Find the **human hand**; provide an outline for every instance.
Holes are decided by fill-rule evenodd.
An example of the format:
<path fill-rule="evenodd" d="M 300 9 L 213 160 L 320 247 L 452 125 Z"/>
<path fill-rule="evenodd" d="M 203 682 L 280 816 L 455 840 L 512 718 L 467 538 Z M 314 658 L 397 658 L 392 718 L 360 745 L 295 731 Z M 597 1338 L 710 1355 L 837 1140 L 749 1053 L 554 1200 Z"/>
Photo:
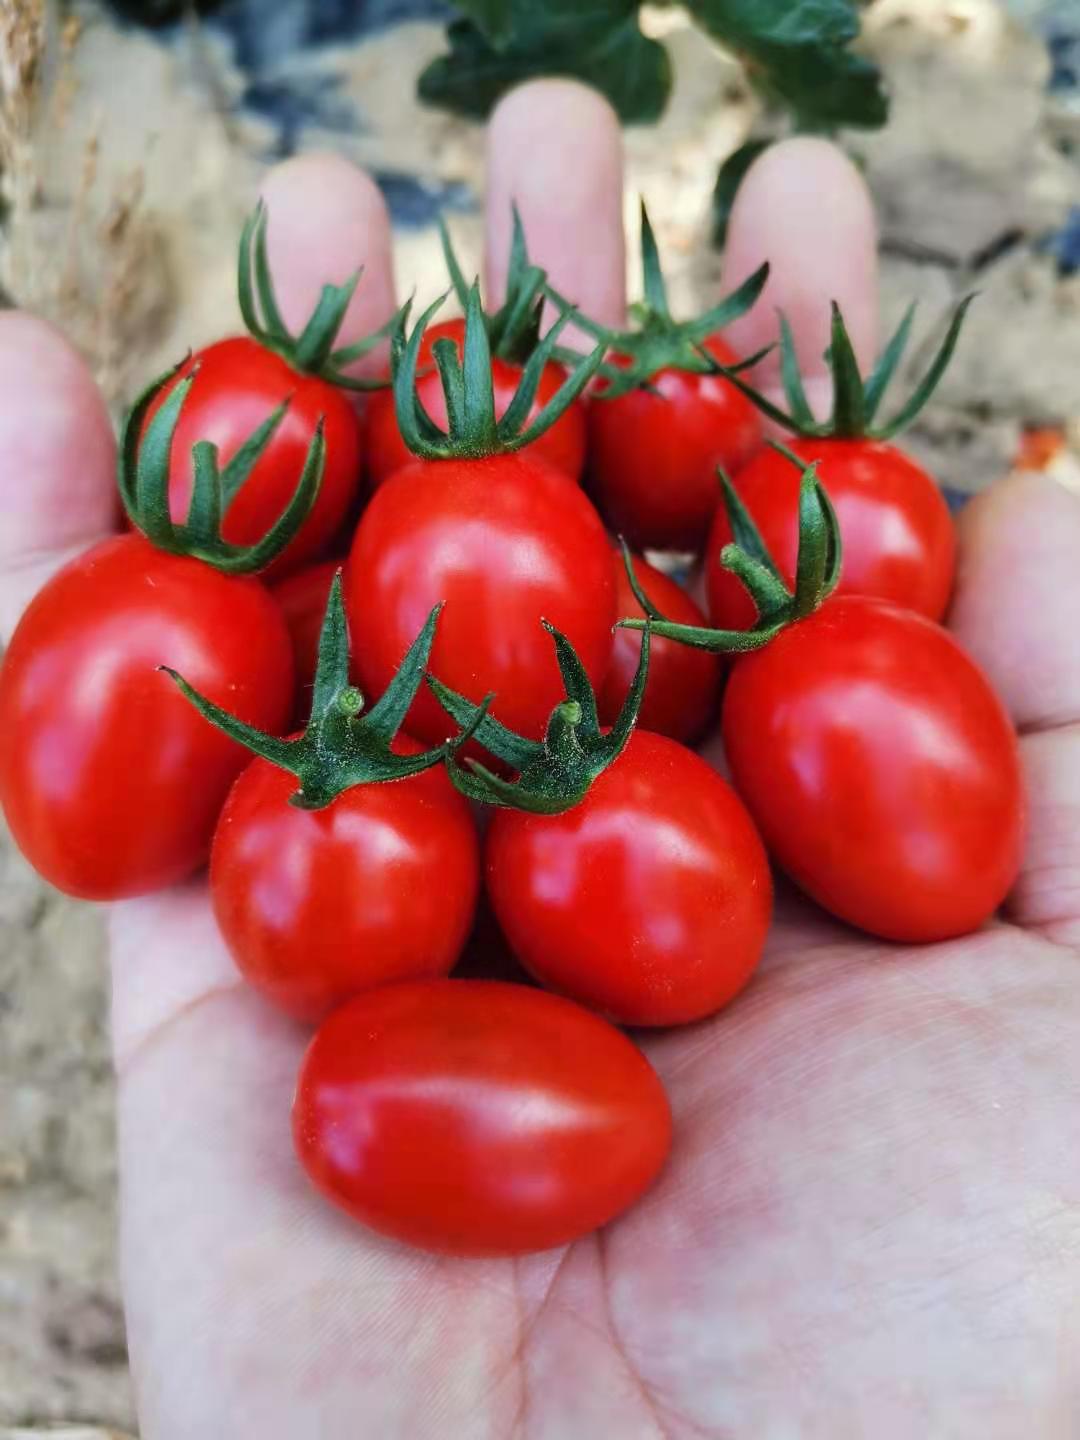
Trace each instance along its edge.
<path fill-rule="evenodd" d="M 202 882 L 111 910 L 122 1195 L 122 1247 L 129 1336 L 144 1440 L 226 1437 L 572 1437 L 747 1436 L 755 1440 L 1062 1435 L 1075 1427 L 1078 1163 L 1066 1143 L 1080 1082 L 1074 947 L 1080 943 L 1080 670 L 1075 649 L 1080 617 L 1080 504 L 1050 481 L 1012 479 L 972 502 L 963 515 L 954 629 L 991 675 L 1020 727 L 1031 800 L 1031 836 L 1008 922 L 938 947 L 878 946 L 785 894 L 761 971 L 748 992 L 717 1019 L 644 1042 L 671 1093 L 678 1143 L 657 1187 L 622 1221 L 562 1251 L 504 1261 L 457 1261 L 414 1253 L 354 1227 L 313 1194 L 293 1157 L 287 1113 L 305 1034 L 243 988 L 217 935 Z M 504 101 L 489 130 L 488 277 L 497 290 L 508 245 L 509 198 L 518 198 L 534 255 L 561 291 L 612 323 L 624 305 L 619 135 L 603 102 L 564 82 L 537 82 Z M 103 407 L 81 366 L 52 331 L 14 314 L 0 317 L 0 365 L 6 380 L 2 618 L 8 629 L 34 586 L 113 522 L 112 457 Z M 845 160 L 821 141 L 776 146 L 748 178 L 732 218 L 726 280 L 734 284 L 766 257 L 774 267 L 767 294 L 733 336 L 745 351 L 772 340 L 777 304 L 790 314 L 804 368 L 821 395 L 829 298 L 839 299 L 857 345 L 874 350 L 874 229 L 864 188 Z M 368 265 L 343 342 L 381 323 L 393 308 L 387 218 L 372 184 L 342 162 L 307 158 L 284 165 L 268 179 L 271 257 L 286 318 L 305 314 L 321 282 Z"/>

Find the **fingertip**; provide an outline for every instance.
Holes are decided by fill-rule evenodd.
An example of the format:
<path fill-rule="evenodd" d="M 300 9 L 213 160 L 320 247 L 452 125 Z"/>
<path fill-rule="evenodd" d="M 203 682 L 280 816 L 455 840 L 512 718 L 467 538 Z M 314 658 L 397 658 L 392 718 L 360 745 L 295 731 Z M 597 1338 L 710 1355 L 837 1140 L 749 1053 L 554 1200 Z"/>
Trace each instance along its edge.
<path fill-rule="evenodd" d="M 342 157 L 327 153 L 312 153 L 286 160 L 268 172 L 260 191 L 267 208 L 267 245 L 277 299 L 285 322 L 293 332 L 300 330 L 310 316 L 325 283 L 341 284 L 362 266 L 364 270 L 340 330 L 338 343 L 343 346 L 359 340 L 384 324 L 396 309 L 390 219 L 382 193 L 368 174 Z M 386 364 L 386 346 L 351 368 L 357 374 L 378 373 Z"/>
<path fill-rule="evenodd" d="M 512 227 L 511 205 L 518 204 L 532 259 L 547 269 L 552 285 L 601 324 L 622 326 L 626 310 L 625 249 L 622 216 L 623 168 L 622 138 L 618 118 L 607 100 L 590 87 L 570 79 L 546 78 L 525 83 L 507 94 L 493 112 L 487 130 L 487 182 L 485 280 L 491 303 L 500 303 L 504 296 Z"/>

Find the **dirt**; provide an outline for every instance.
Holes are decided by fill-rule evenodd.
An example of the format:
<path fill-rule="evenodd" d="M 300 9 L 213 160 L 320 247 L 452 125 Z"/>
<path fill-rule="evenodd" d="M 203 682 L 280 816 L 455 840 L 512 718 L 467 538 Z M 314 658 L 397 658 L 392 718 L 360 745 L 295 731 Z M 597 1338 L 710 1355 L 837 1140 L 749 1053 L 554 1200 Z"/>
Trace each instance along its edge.
<path fill-rule="evenodd" d="M 1080 137 L 1080 116 L 1046 94 L 1046 49 L 988 0 L 878 0 L 868 8 L 866 44 L 885 66 L 894 101 L 892 124 L 880 135 L 851 137 L 879 204 L 883 235 L 882 293 L 886 317 L 896 319 L 911 296 L 923 299 L 916 359 L 951 301 L 974 286 L 982 292 L 952 370 L 909 443 L 951 487 L 973 490 L 1009 469 L 1025 426 L 1061 425 L 1080 452 L 1080 275 L 1062 276 L 1041 244 L 1080 202 L 1080 173 L 1059 146 Z M 10 214 L 0 238 L 0 284 L 13 299 L 58 319 L 88 354 L 117 412 L 144 375 L 221 330 L 221 315 L 233 313 L 232 245 L 276 138 L 272 124 L 234 110 L 241 84 L 226 45 L 210 32 L 188 32 L 168 46 L 131 30 L 120 32 L 92 4 L 76 8 L 77 25 L 51 27 L 44 61 L 33 25 L 19 39 L 36 57 L 29 73 L 12 65 L 11 15 L 34 18 L 36 4 L 7 0 L 0 18 L 0 83 L 7 89 L 2 150 Z M 135 1429 L 115 1263 L 115 1170 L 107 1031 L 107 976 L 99 913 L 50 895 L 5 842 L 0 844 L 0 1438 L 50 1419 Z M 674 300 L 689 305 L 715 284 L 720 264 L 707 247 L 708 201 L 718 162 L 747 136 L 757 112 L 735 66 L 666 12 L 656 20 L 673 51 L 679 84 L 662 126 L 627 133 L 629 223 L 638 190 L 646 194 L 674 269 Z M 341 77 L 335 96 L 357 124 L 346 129 L 305 128 L 301 146 L 333 145 L 383 174 L 413 177 L 413 192 L 467 201 L 482 185 L 477 128 L 416 107 L 412 77 L 440 46 L 437 26 L 410 23 L 350 47 L 302 54 L 284 70 Z M 398 276 L 416 277 L 421 296 L 440 285 L 435 231 L 428 225 L 399 230 Z M 479 245 L 479 217 L 465 210 L 453 220 L 467 264 Z M 68 1440 L 99 1440 L 104 1431 L 72 1428 Z M 1065 450 L 1064 475 L 1080 478 L 1080 466 Z"/>

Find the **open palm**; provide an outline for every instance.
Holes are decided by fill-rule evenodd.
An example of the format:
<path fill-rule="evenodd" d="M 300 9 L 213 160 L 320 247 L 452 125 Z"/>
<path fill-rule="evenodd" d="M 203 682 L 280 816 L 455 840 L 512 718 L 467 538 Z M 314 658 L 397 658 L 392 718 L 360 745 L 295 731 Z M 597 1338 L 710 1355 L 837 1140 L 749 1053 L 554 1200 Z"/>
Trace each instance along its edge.
<path fill-rule="evenodd" d="M 1068 1140 L 1080 1086 L 1075 943 L 1080 944 L 1080 608 L 1080 503 L 1050 482 L 1011 480 L 966 510 L 954 627 L 994 678 L 1023 732 L 1032 830 L 1012 917 L 966 940 L 918 950 L 876 945 L 783 893 L 765 964 L 750 990 L 720 1018 L 645 1042 L 670 1091 L 677 1126 L 674 1156 L 656 1188 L 624 1220 L 566 1250 L 512 1261 L 453 1261 L 423 1256 L 360 1231 L 312 1194 L 292 1155 L 287 1116 L 304 1034 L 241 988 L 215 932 L 203 885 L 114 908 L 112 919 L 127 1318 L 145 1440 L 233 1437 L 591 1440 L 710 1436 L 781 1440 L 1075 1435 L 1080 1413 L 1080 1162 Z M 623 300 L 618 136 L 603 104 L 576 87 L 542 81 L 505 101 L 490 133 L 489 272 L 497 286 L 511 190 L 519 201 L 535 254 L 563 290 L 615 321 Z M 770 338 L 775 304 L 791 312 L 811 379 L 834 296 L 864 348 L 873 348 L 873 229 L 861 184 L 835 151 L 816 141 L 776 147 L 750 176 L 734 216 L 727 274 L 735 282 L 763 257 L 775 266 L 766 303 L 742 323 L 746 345 Z M 0 367 L 26 401 L 2 420 L 23 493 L 2 597 L 4 622 L 55 561 L 49 549 L 88 542 L 108 520 L 109 456 L 96 395 L 60 339 L 31 320 L 0 320 Z M 391 308 L 386 222 L 371 184 L 339 162 L 307 159 L 270 176 L 271 249 L 286 307 L 303 312 L 322 279 L 341 279 L 365 254 L 370 268 L 350 322 L 359 333 Z M 71 483 L 72 444 L 84 460 L 77 488 Z"/>

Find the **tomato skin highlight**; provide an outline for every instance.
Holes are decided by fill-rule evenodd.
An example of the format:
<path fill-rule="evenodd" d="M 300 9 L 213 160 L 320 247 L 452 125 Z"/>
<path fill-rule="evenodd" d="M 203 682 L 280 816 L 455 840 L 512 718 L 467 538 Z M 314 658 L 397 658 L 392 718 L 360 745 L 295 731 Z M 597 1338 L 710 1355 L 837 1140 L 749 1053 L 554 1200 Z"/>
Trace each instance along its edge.
<path fill-rule="evenodd" d="M 336 1005 L 375 985 L 447 975 L 457 959 L 473 922 L 479 885 L 479 847 L 470 809 L 441 768 L 396 781 L 354 786 L 321 810 L 302 810 L 287 803 L 298 786 L 294 776 L 256 758 L 238 778 L 225 804 L 213 841 L 210 871 L 212 900 L 219 927 L 242 975 L 274 1005 L 301 1020 L 316 1021 Z M 419 745 L 402 736 L 396 753 L 418 753 Z"/>
<path fill-rule="evenodd" d="M 722 657 L 655 635 L 651 641 L 649 674 L 637 723 L 640 727 L 690 746 L 703 737 L 715 713 L 723 669 Z M 614 635 L 611 658 L 604 683 L 597 696 L 601 724 L 613 726 L 634 677 L 640 654 L 641 632 L 618 628 Z M 653 605 L 667 618 L 678 623 L 699 626 L 708 624 L 701 609 L 681 585 L 637 556 L 634 561 L 636 577 Z M 618 617 L 641 617 L 644 613 L 632 591 L 620 553 L 615 560 L 616 609 Z"/>
<path fill-rule="evenodd" d="M 660 371 L 650 382 L 656 393 L 640 388 L 610 400 L 596 399 L 588 408 L 589 489 L 613 532 L 623 536 L 632 548 L 698 552 L 704 547 L 719 499 L 718 465 L 730 474 L 744 465 L 764 441 L 761 418 L 751 402 L 722 377 L 668 369 Z M 723 340 L 713 336 L 704 346 L 725 364 L 735 363 L 736 357 Z"/>
<path fill-rule="evenodd" d="M 227 509 L 222 526 L 223 538 L 234 544 L 254 543 L 266 534 L 283 512 L 298 484 L 319 417 L 325 416 L 326 462 L 318 497 L 296 536 L 263 574 L 277 579 L 323 553 L 339 531 L 358 489 L 362 464 L 360 419 L 348 394 L 318 377 L 298 372 L 274 352 L 243 335 L 215 343 L 192 355 L 178 371 L 177 381 L 198 369 L 176 426 L 170 458 L 170 511 L 175 521 L 186 518 L 193 478 L 192 447 L 202 439 L 216 444 L 222 468 L 284 399 L 292 399 L 265 451 Z M 172 390 L 166 386 L 148 414 L 147 424 Z"/>
<path fill-rule="evenodd" d="M 788 447 L 806 463 L 818 461 L 818 474 L 835 509 L 843 543 L 843 561 L 837 595 L 868 595 L 917 611 L 933 621 L 942 619 L 951 595 L 955 569 L 955 528 L 944 497 L 928 473 L 892 444 L 862 439 L 797 439 Z M 733 484 L 759 529 L 769 551 L 789 585 L 794 579 L 797 555 L 800 472 L 782 455 L 768 447 L 734 476 Z M 753 625 L 757 612 L 743 585 L 720 565 L 720 551 L 733 537 L 722 505 L 713 524 L 704 564 L 711 621 L 718 628 L 745 629 Z"/>
<path fill-rule="evenodd" d="M 416 458 L 408 448 L 399 432 L 392 391 L 374 391 L 368 399 L 366 412 L 368 481 L 372 491 Z M 579 481 L 585 464 L 586 433 L 585 404 L 579 397 L 529 448 L 573 480 Z M 430 418 L 442 429 L 446 429 L 447 413 L 440 377 L 433 360 L 432 344 L 441 337 L 454 340 L 461 356 L 464 334 L 464 319 L 459 317 L 435 324 L 425 332 L 418 358 L 418 367 L 428 372 L 417 376 L 416 392 Z M 493 355 L 491 364 L 496 418 L 501 418 L 512 399 L 522 376 L 522 368 Z M 552 360 L 544 368 L 528 418 L 530 423 L 566 380 L 566 370 Z"/>
<path fill-rule="evenodd" d="M 278 733 L 288 718 L 294 674 L 288 634 L 270 594 L 257 580 L 227 577 L 200 562 L 159 552 L 135 534 L 105 540 L 70 563 L 39 592 L 19 623 L 0 672 L 0 801 L 18 845 L 35 869 L 59 890 L 84 899 L 111 900 L 157 890 L 184 879 L 206 859 L 219 810 L 232 781 L 246 762 L 246 752 L 204 720 L 157 667 L 170 664 L 204 694 L 258 728 Z"/>
<path fill-rule="evenodd" d="M 346 603 L 355 669 L 362 689 L 373 698 L 382 693 L 434 604 L 444 601 L 429 668 L 440 680 L 477 702 L 495 691 L 492 714 L 517 731 L 540 739 L 551 711 L 565 695 L 551 640 L 540 622 L 544 618 L 568 635 L 595 686 L 603 680 L 610 657 L 615 614 L 613 556 L 599 517 L 581 489 L 529 451 L 471 461 L 418 461 L 395 475 L 374 495 L 357 528 L 346 577 Z M 454 732 L 454 725 L 425 685 L 410 710 L 405 726 L 414 737 L 435 745 Z"/>
<path fill-rule="evenodd" d="M 727 1004 L 747 983 L 760 957 L 771 915 L 772 882 L 764 848 L 740 799 L 719 775 L 693 752 L 664 737 L 637 730 L 620 757 L 595 782 L 579 805 L 557 816 L 543 816 L 502 809 L 493 815 L 486 842 L 486 886 L 500 924 L 520 962 L 541 982 L 620 1023 L 637 1026 L 673 1025 L 702 1018 Z"/>
<path fill-rule="evenodd" d="M 294 1140 L 301 1163 L 318 1189 L 357 1220 L 381 1233 L 436 1252 L 461 1255 L 515 1254 L 563 1245 L 609 1222 L 637 1199 L 656 1177 L 671 1145 L 671 1112 L 660 1080 L 640 1052 L 619 1031 L 565 999 L 523 986 L 494 981 L 447 980 L 391 986 L 367 993 L 334 1012 L 316 1033 L 301 1067 L 293 1113 Z"/>
<path fill-rule="evenodd" d="M 1016 737 L 1008 717 L 981 671 L 944 629 L 915 614 L 867 597 L 828 600 L 821 609 L 732 666 L 723 708 L 723 740 L 732 775 L 773 856 L 799 886 L 830 912 L 877 937 L 925 944 L 967 934 L 989 918 L 1005 898 L 1018 873 L 1024 836 L 1024 793 Z"/>

